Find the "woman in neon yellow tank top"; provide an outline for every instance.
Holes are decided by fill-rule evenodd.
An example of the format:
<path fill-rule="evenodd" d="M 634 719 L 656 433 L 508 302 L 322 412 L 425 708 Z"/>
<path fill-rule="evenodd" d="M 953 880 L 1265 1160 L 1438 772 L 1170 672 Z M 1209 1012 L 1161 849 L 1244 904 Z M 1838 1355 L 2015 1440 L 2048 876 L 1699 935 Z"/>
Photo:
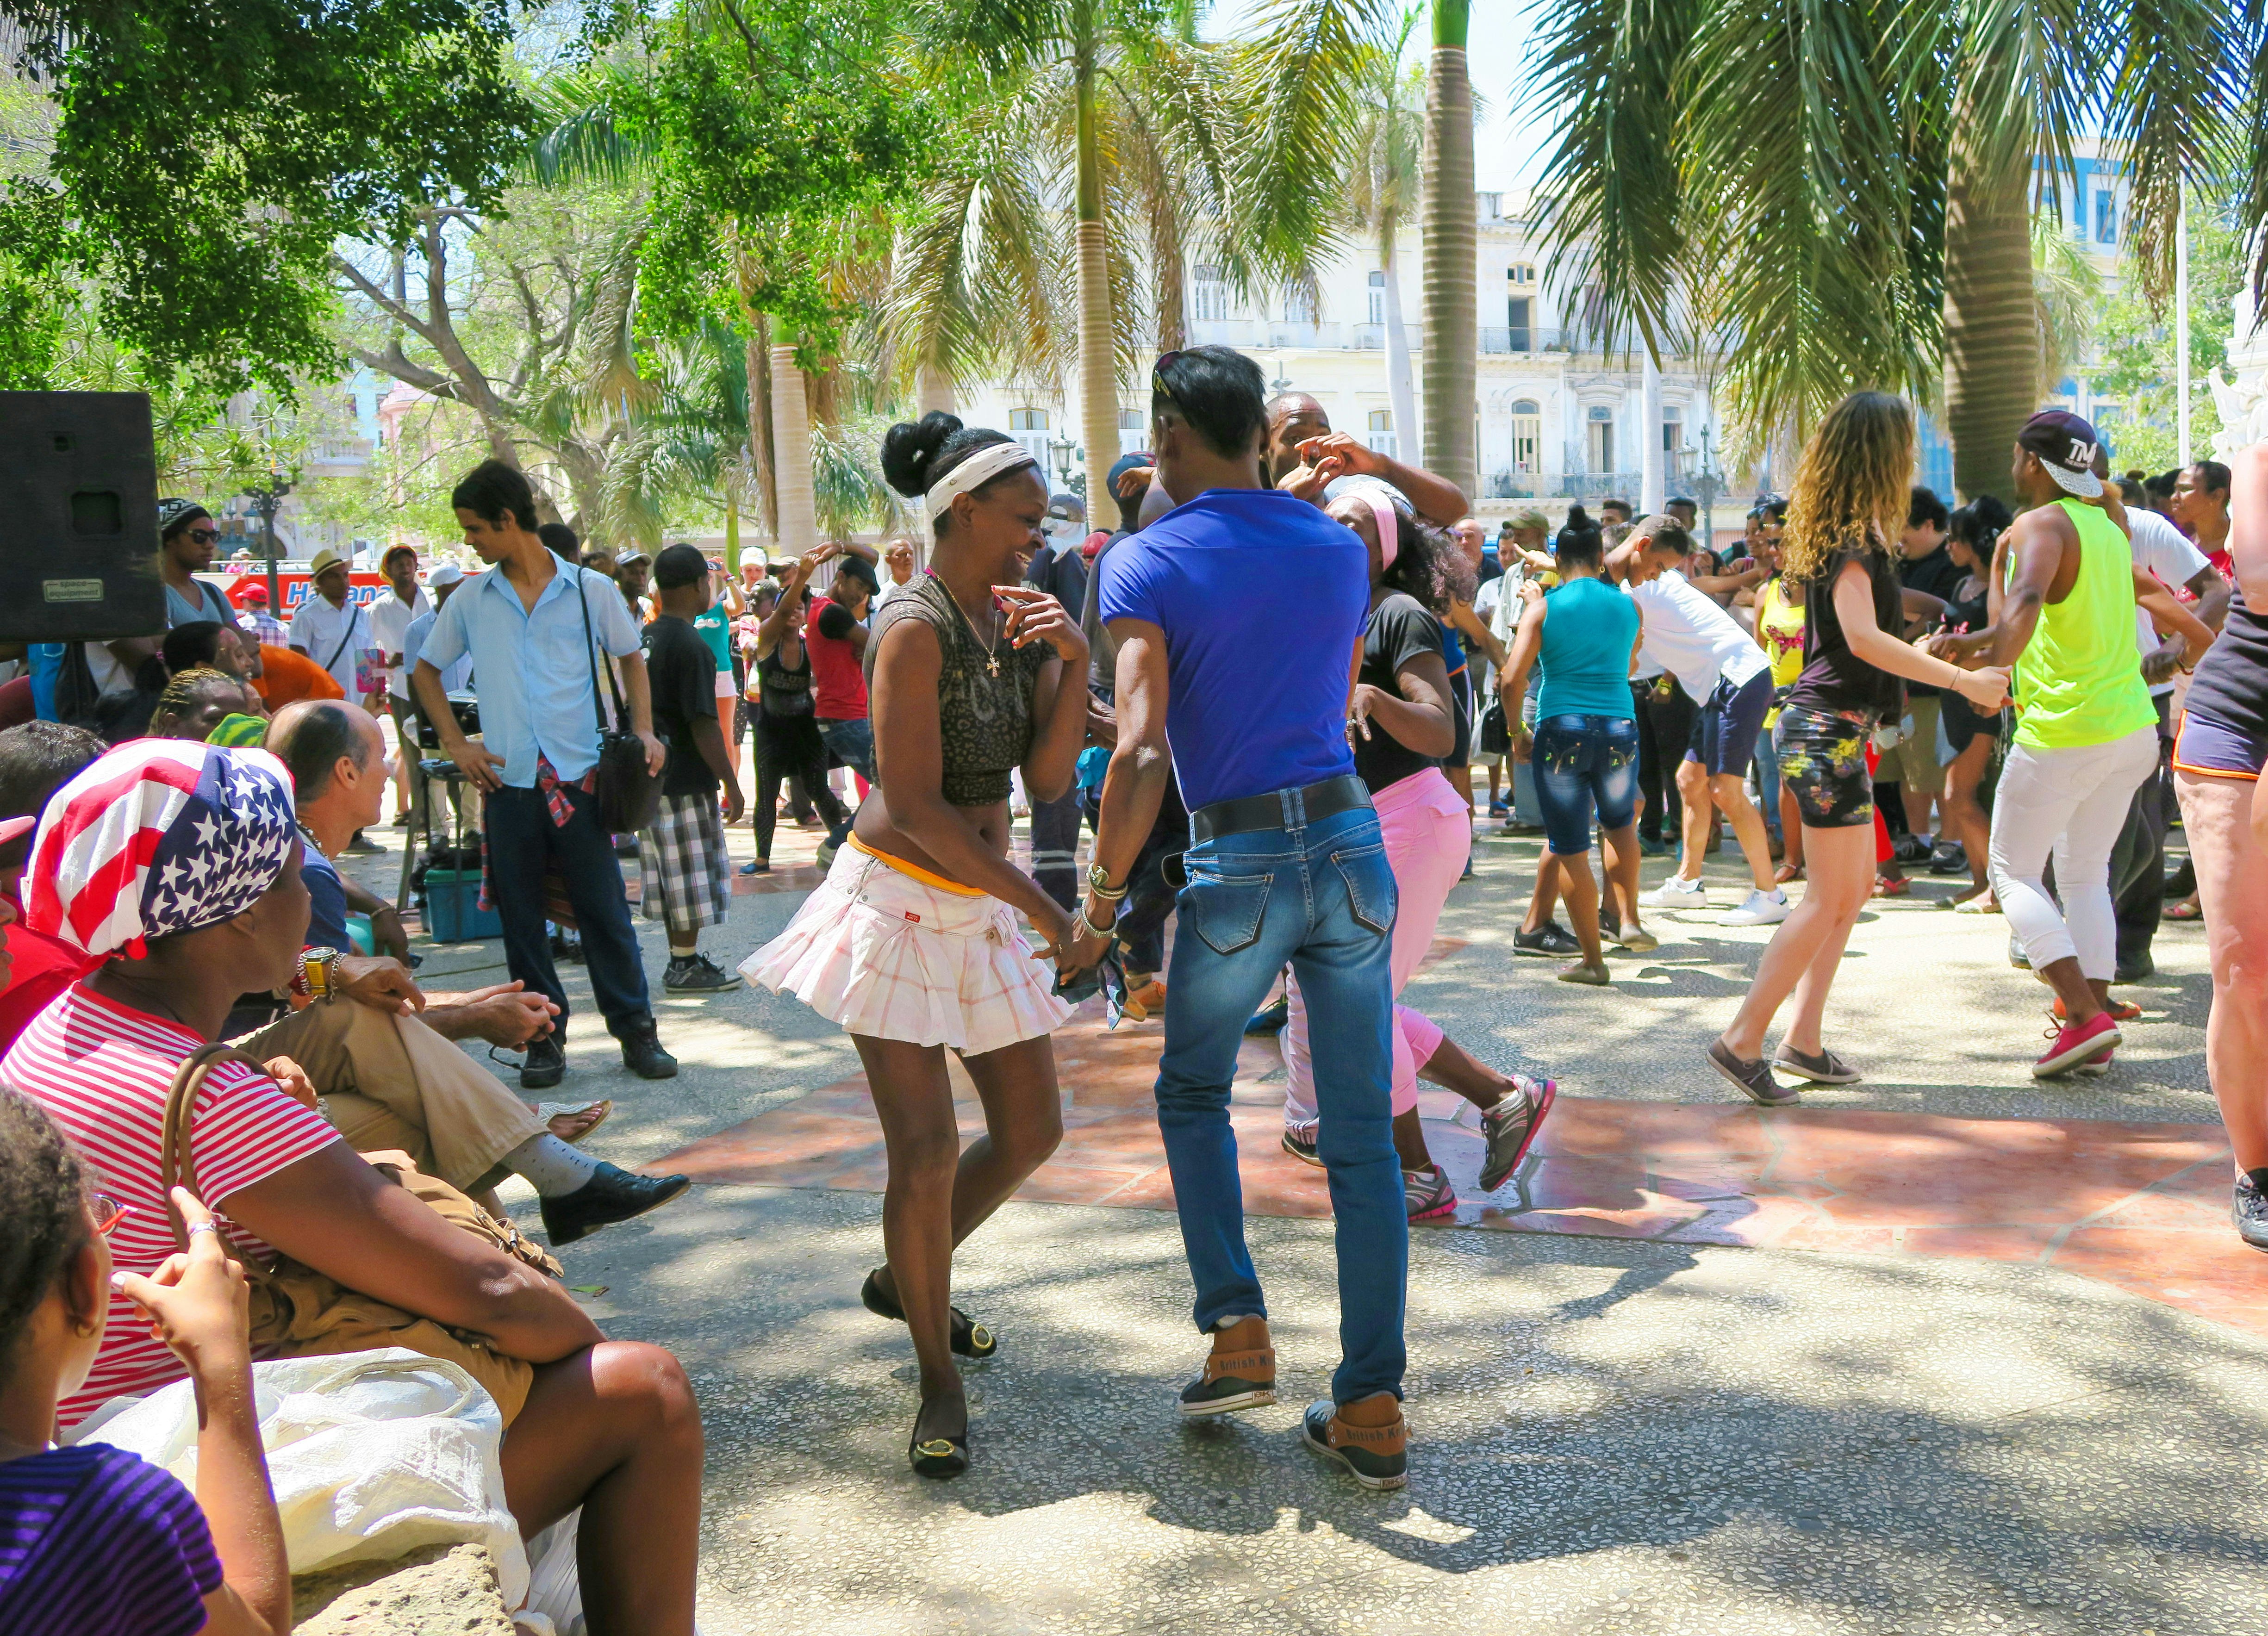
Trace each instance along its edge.
<path fill-rule="evenodd" d="M 2121 1036 L 2107 991 L 2115 969 L 2115 925 L 2108 864 L 2134 793 L 2157 763 L 2156 722 L 2136 652 L 2134 606 L 2139 597 L 2162 618 L 2198 628 L 2191 644 L 2199 652 L 2211 637 L 2151 581 L 2142 594 L 2116 488 L 2107 489 L 2095 468 L 2108 463 L 2091 425 L 2073 415 L 2048 409 L 2025 423 L 2016 446 L 2011 479 L 2027 510 L 2004 537 L 1998 580 L 2004 586 L 1991 636 L 1993 662 L 2013 665 L 2018 720 L 1993 810 L 1990 871 L 1995 894 L 2034 970 L 2057 991 L 2064 1026 L 2032 1069 L 2036 1077 L 2107 1068 Z M 2043 888 L 2043 868 L 2055 855 L 2061 910 Z"/>

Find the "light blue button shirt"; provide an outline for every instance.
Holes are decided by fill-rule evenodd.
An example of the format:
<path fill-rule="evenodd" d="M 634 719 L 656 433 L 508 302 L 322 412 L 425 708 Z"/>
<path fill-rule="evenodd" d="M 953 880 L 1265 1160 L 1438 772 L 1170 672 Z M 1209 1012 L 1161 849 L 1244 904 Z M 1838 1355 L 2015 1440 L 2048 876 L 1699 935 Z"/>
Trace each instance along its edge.
<path fill-rule="evenodd" d="M 534 787 L 540 753 L 564 782 L 580 779 L 597 762 L 599 730 L 594 708 L 594 664 L 641 652 L 641 636 L 614 580 L 555 558 L 555 573 L 529 612 L 501 569 L 492 569 L 463 584 L 439 611 L 418 658 L 446 674 L 460 658 L 471 657 L 484 746 L 505 760 L 502 781 L 512 787 Z M 585 640 L 585 607 L 598 656 Z"/>
<path fill-rule="evenodd" d="M 434 629 L 437 618 L 436 612 L 427 611 L 412 619 L 406 629 L 402 639 L 403 670 L 405 677 L 416 668 L 426 641 Z M 473 667 L 469 655 L 440 670 L 444 692 L 458 692 L 465 689 L 472 675 Z"/>

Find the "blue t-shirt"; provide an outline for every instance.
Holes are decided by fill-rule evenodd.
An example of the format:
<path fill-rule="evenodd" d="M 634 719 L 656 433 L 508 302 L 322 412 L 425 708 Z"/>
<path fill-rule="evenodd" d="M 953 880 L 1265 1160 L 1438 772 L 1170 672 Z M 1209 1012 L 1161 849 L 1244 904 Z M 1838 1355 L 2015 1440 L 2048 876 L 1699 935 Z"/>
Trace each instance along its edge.
<path fill-rule="evenodd" d="M 1105 621 L 1128 616 L 1158 624 L 1166 634 L 1170 687 L 1167 726 L 1182 794 L 1191 811 L 1216 801 L 1314 784 L 1354 770 L 1344 725 L 1351 663 L 1369 613 L 1368 553 L 1355 534 L 1307 501 L 1273 490 L 1213 490 L 1174 510 L 1100 557 L 1099 611 Z"/>
<path fill-rule="evenodd" d="M 333 864 L 303 832 L 302 879 L 310 896 L 310 920 L 306 936 L 306 947 L 331 948 L 342 952 L 354 952 L 346 924 L 348 905 L 342 879 Z"/>
<path fill-rule="evenodd" d="M 1598 577 L 1572 579 L 1547 595 L 1542 634 L 1541 663 L 1545 672 L 1538 702 L 1539 720 L 1560 715 L 1582 714 L 1628 719 L 1633 711 L 1629 675 L 1632 647 L 1639 634 L 1639 611 L 1630 598 Z"/>

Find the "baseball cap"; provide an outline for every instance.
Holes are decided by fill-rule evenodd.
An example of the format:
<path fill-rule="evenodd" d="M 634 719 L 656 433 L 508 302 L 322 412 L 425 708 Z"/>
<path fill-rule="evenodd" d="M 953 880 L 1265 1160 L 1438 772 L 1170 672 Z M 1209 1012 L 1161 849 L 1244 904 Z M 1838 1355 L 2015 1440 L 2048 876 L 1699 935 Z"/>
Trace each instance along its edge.
<path fill-rule="evenodd" d="M 265 582 L 254 578 L 238 593 L 242 601 L 247 602 L 265 602 L 269 601 L 269 593 Z"/>
<path fill-rule="evenodd" d="M 442 588 L 460 583 L 465 577 L 463 569 L 454 563 L 444 562 L 435 565 L 428 571 L 425 582 L 428 588 Z"/>
<path fill-rule="evenodd" d="M 2089 500 L 2102 495 L 2102 481 L 2092 471 L 2099 439 L 2092 424 L 2073 413 L 2050 409 L 2033 415 L 2019 431 L 2018 445 L 2038 459 L 2047 473 L 2065 492 Z"/>
<path fill-rule="evenodd" d="M 1542 509 L 1531 506 L 1514 513 L 1507 521 L 1507 526 L 1515 529 L 1535 528 L 1550 533 L 1550 524 L 1548 516 Z"/>

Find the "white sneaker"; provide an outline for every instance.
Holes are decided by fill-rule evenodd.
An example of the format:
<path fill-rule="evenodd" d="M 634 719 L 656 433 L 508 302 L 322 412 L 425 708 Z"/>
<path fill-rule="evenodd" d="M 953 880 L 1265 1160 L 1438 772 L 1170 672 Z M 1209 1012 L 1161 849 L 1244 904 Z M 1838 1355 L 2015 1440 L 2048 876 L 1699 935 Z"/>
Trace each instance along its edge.
<path fill-rule="evenodd" d="M 1690 881 L 1674 874 L 1654 891 L 1642 896 L 1641 903 L 1648 907 L 1665 909 L 1690 909 L 1707 906 L 1707 895 L 1705 884 L 1697 878 Z"/>
<path fill-rule="evenodd" d="M 1771 891 L 1753 891 L 1742 905 L 1727 915 L 1721 924 L 1729 925 L 1756 925 L 1777 924 L 1786 919 L 1791 911 L 1791 906 L 1783 889 L 1775 888 Z"/>

